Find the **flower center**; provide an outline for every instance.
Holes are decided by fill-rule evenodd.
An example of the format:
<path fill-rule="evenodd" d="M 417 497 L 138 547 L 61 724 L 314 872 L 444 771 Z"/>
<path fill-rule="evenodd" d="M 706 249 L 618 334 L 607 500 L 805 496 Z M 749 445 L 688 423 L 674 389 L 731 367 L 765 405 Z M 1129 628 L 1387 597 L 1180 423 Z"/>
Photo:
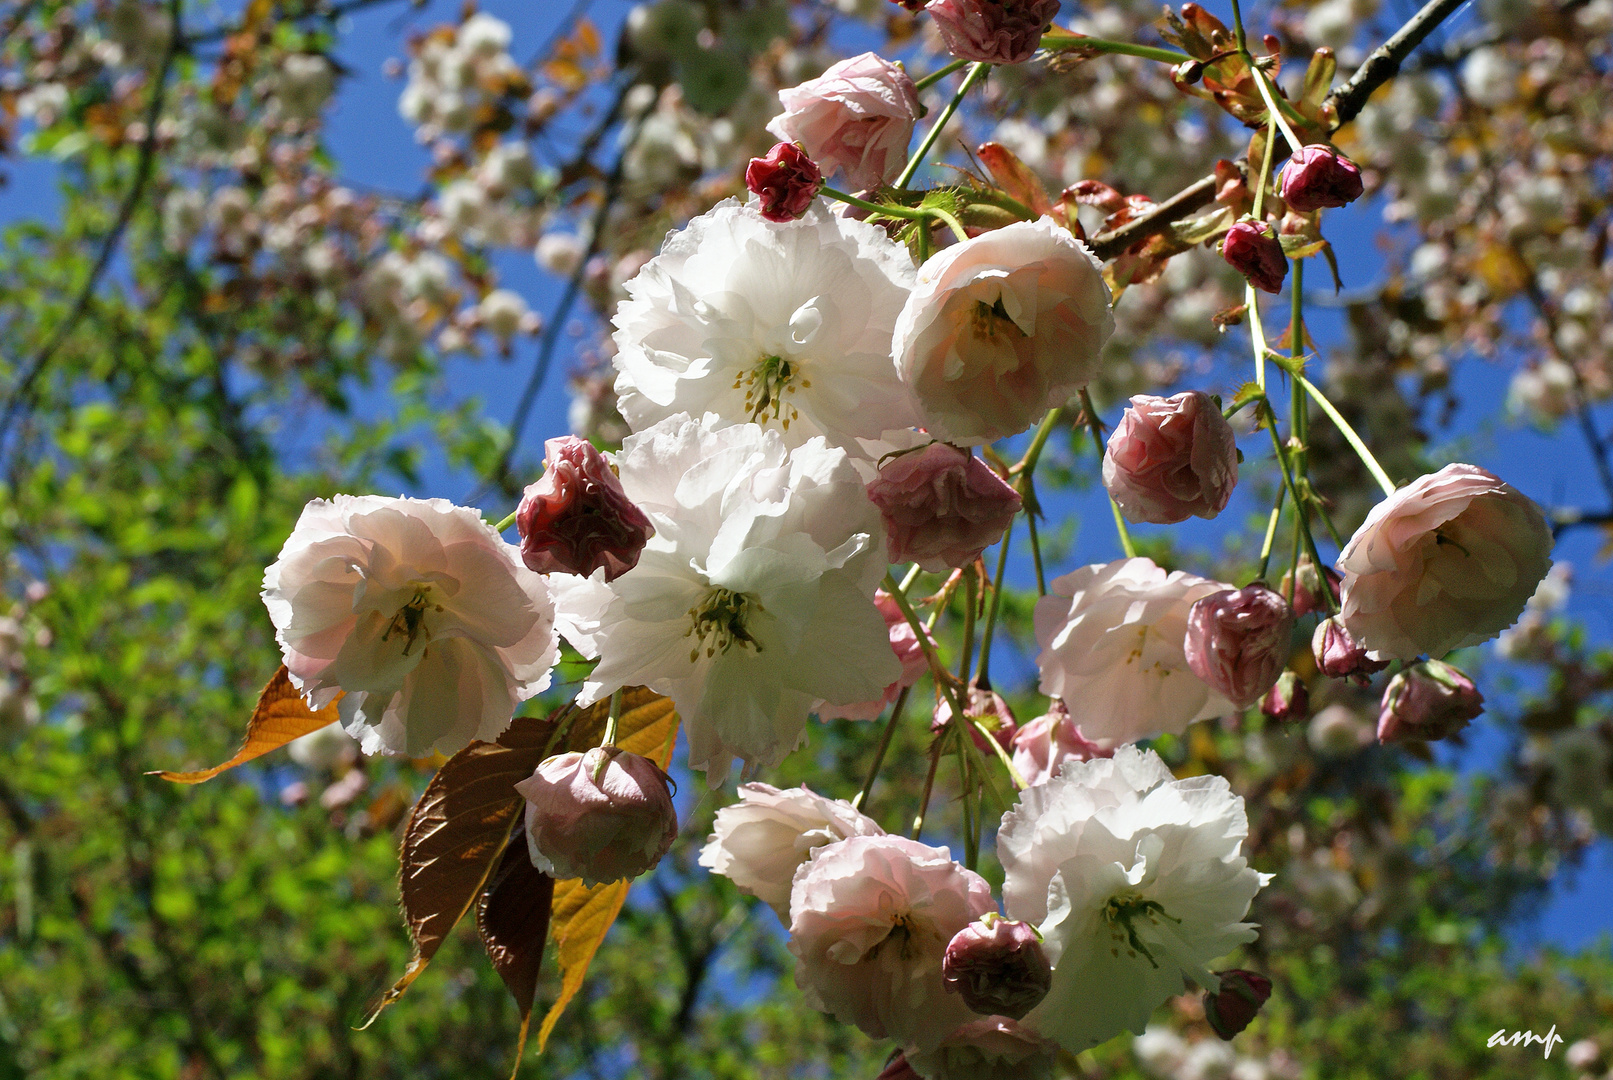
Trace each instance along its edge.
<path fill-rule="evenodd" d="M 999 342 L 999 333 L 1011 341 L 1026 338 L 1024 332 L 1007 313 L 1002 299 L 1000 295 L 994 303 L 988 304 L 983 300 L 977 300 L 973 309 L 971 323 L 973 332 L 976 338 L 994 342 Z"/>
<path fill-rule="evenodd" d="M 1103 908 L 1102 916 L 1108 927 L 1112 939 L 1111 954 L 1118 957 L 1121 946 L 1126 947 L 1128 955 L 1133 958 L 1141 954 L 1156 970 L 1159 966 L 1148 947 L 1138 938 L 1136 922 L 1142 920 L 1156 924 L 1163 918 L 1180 924 L 1180 919 L 1168 915 L 1158 902 L 1144 898 L 1140 893 L 1129 891 L 1112 896 Z"/>
<path fill-rule="evenodd" d="M 757 611 L 764 610 L 758 598 L 749 593 L 737 593 L 725 588 L 713 588 L 701 603 L 689 609 L 691 625 L 684 635 L 696 638 L 696 644 L 690 654 L 691 664 L 699 658 L 702 644 L 707 659 L 724 652 L 736 644 L 759 653 L 762 647 L 746 629 L 747 618 L 753 608 Z"/>
<path fill-rule="evenodd" d="M 771 410 L 771 418 L 780 422 L 786 432 L 792 421 L 799 419 L 799 411 L 785 401 L 786 395 L 792 394 L 799 388 L 811 388 L 811 381 L 802 375 L 800 362 L 772 354 L 761 358 L 753 368 L 736 376 L 732 389 L 745 391 L 744 406 L 751 421 L 762 423 Z"/>
<path fill-rule="evenodd" d="M 416 584 L 412 598 L 395 613 L 381 639 L 384 643 L 395 633 L 403 635 L 405 639 L 403 655 L 408 656 L 417 637 L 423 633 L 429 639 L 431 635 L 429 628 L 424 625 L 424 617 L 427 610 L 444 611 L 443 605 L 432 602 L 432 586 L 428 584 Z"/>

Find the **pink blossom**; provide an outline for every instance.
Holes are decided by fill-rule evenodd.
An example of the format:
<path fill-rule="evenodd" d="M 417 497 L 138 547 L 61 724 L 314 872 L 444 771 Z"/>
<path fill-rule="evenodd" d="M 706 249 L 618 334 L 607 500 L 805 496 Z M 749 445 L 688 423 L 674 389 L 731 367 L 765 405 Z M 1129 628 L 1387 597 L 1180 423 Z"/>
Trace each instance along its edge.
<path fill-rule="evenodd" d="M 1189 667 L 1208 684 L 1243 709 L 1257 702 L 1277 680 L 1290 654 L 1295 617 L 1286 600 L 1262 583 L 1256 582 L 1242 589 L 1222 591 L 1196 601 L 1189 613 L 1184 648 Z"/>
<path fill-rule="evenodd" d="M 765 157 L 751 159 L 745 175 L 748 189 L 759 198 L 761 216 L 772 222 L 793 221 L 803 216 L 811 205 L 823 183 L 822 173 L 817 164 L 794 143 L 779 141 Z"/>
<path fill-rule="evenodd" d="M 1239 475 L 1234 431 L 1210 396 L 1193 390 L 1167 398 L 1147 395 L 1135 395 L 1108 442 L 1103 463 L 1104 484 L 1128 520 L 1139 523 L 1171 524 L 1193 516 L 1212 519 L 1226 507 Z"/>
<path fill-rule="evenodd" d="M 1483 696 L 1465 673 L 1440 661 L 1430 660 L 1410 666 L 1393 677 L 1386 688 L 1380 707 L 1378 738 L 1381 743 L 1440 740 L 1459 731 L 1483 712 Z"/>
<path fill-rule="evenodd" d="M 1325 207 L 1332 208 L 1344 206 L 1362 196 L 1364 186 L 1359 166 L 1329 145 L 1319 143 L 1305 146 L 1284 164 L 1281 181 L 1281 194 L 1290 209 L 1302 213 L 1309 213 Z"/>
<path fill-rule="evenodd" d="M 635 566 L 654 529 L 645 513 L 629 499 L 604 456 L 587 441 L 570 435 L 545 441 L 545 472 L 540 480 L 527 487 L 517 511 L 516 525 L 522 539 L 521 554 L 527 568 L 539 573 L 568 573 L 586 577 L 603 567 L 605 581 L 611 581 Z"/>
<path fill-rule="evenodd" d="M 1374 507 L 1341 553 L 1337 565 L 1343 575 L 1340 618 L 1351 634 L 1376 659 L 1412 659 L 1424 653 L 1434 657 L 1490 639 L 1515 622 L 1551 565 L 1552 534 L 1538 505 L 1488 471 L 1467 464 L 1452 464 L 1399 490 Z"/>
<path fill-rule="evenodd" d="M 869 497 L 879 508 L 886 527 L 888 555 L 891 563 L 913 561 L 932 573 L 968 566 L 984 549 L 1000 539 L 1021 507 L 1021 496 L 977 457 L 948 443 L 935 442 L 918 451 L 902 454 L 887 462 L 867 487 Z"/>
<path fill-rule="evenodd" d="M 873 1038 L 887 1038 L 923 1050 L 934 1049 L 952 1030 L 976 1017 L 957 995 L 947 993 L 941 975 L 946 944 L 963 928 L 996 906 L 987 881 L 953 861 L 948 850 L 896 836 L 854 836 L 818 849 L 794 879 L 790 905 L 792 916 L 788 949 L 797 959 L 795 979 L 809 1005 L 854 1025 Z"/>
<path fill-rule="evenodd" d="M 1307 685 L 1293 672 L 1285 669 L 1261 701 L 1261 713 L 1280 722 L 1304 720 L 1309 715 L 1309 698 Z"/>
<path fill-rule="evenodd" d="M 908 147 L 920 109 L 915 86 L 905 70 L 870 51 L 834 64 L 821 77 L 778 92 L 785 111 L 768 123 L 767 130 L 783 141 L 800 144 L 828 177 L 843 172 L 846 184 L 856 190 L 871 190 L 896 179 L 906 164 Z"/>
<path fill-rule="evenodd" d="M 1051 1080 L 1058 1055 L 1058 1046 L 1007 1016 L 991 1016 L 972 1020 L 948 1035 L 934 1051 L 913 1051 L 907 1056 L 913 1073 L 927 1080 Z"/>
<path fill-rule="evenodd" d="M 958 58 L 996 64 L 1018 64 L 1030 59 L 1039 48 L 1041 37 L 1059 12 L 1059 0 L 930 0 L 926 7 L 949 51 Z"/>
<path fill-rule="evenodd" d="M 1013 741 L 1013 765 L 1027 785 L 1034 786 L 1043 783 L 1057 775 L 1064 763 L 1070 761 L 1084 761 L 1113 755 L 1114 749 L 1086 738 L 1081 729 L 1071 718 L 1062 699 L 1054 698 L 1047 713 L 1034 719 L 1019 729 Z"/>
<path fill-rule="evenodd" d="M 1251 221 L 1234 223 L 1223 241 L 1222 252 L 1224 259 L 1237 270 L 1256 288 L 1269 293 L 1280 293 L 1288 268 L 1287 259 L 1275 234 L 1268 223 Z"/>
<path fill-rule="evenodd" d="M 1005 700 L 989 688 L 971 684 L 968 690 L 968 701 L 963 703 L 971 737 L 976 745 L 983 753 L 994 754 L 985 738 L 975 726 L 975 720 L 990 733 L 1005 750 L 1012 748 L 1017 732 L 1017 721 Z M 939 734 L 952 719 L 952 707 L 943 695 L 934 710 L 931 731 Z"/>
<path fill-rule="evenodd" d="M 928 661 L 911 624 L 890 594 L 881 589 L 875 592 L 875 602 L 886 622 L 892 649 L 902 666 L 901 677 L 888 685 L 880 698 L 846 705 L 835 705 L 820 701 L 815 710 L 821 719 L 874 720 L 896 699 L 902 689 L 913 686 L 928 669 Z M 935 640 L 926 632 L 933 646 Z"/>
<path fill-rule="evenodd" d="M 529 855 L 534 866 L 558 880 L 580 878 L 589 886 L 637 877 L 654 866 L 671 846 L 678 830 L 669 777 L 649 759 L 612 747 L 597 747 L 585 753 L 571 752 L 545 759 L 531 777 L 514 785 L 527 802 L 525 824 Z"/>
<path fill-rule="evenodd" d="M 990 912 L 957 933 L 947 945 L 943 963 L 943 979 L 948 989 L 959 994 L 970 1008 L 985 1015 L 1000 1014 L 1019 1020 L 1045 997 L 1051 984 L 1052 969 L 1041 943 L 1040 933 L 1030 923 L 1002 918 Z"/>
<path fill-rule="evenodd" d="M 1292 589 L 1292 605 L 1296 616 L 1329 612 L 1337 609 L 1340 592 L 1341 576 L 1330 567 L 1323 567 L 1319 575 L 1316 566 L 1307 556 L 1302 555 L 1298 564 L 1297 581 L 1291 572 L 1285 571 L 1277 590 L 1287 597 Z M 1324 580 L 1334 602 L 1330 608 L 1322 592 Z"/>

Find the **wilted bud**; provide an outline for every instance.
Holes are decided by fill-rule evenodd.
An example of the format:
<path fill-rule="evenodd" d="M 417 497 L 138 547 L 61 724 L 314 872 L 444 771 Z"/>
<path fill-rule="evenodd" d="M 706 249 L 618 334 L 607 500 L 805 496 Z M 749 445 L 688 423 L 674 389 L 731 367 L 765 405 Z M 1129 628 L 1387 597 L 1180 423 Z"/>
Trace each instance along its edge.
<path fill-rule="evenodd" d="M 1051 985 L 1052 969 L 1043 949 L 1039 932 L 1029 923 L 1001 918 L 994 912 L 989 912 L 954 935 L 945 951 L 942 973 L 947 990 L 960 994 L 967 1007 L 981 1014 L 1021 1018 L 1045 997 Z"/>
<path fill-rule="evenodd" d="M 545 759 L 532 776 L 514 786 L 527 801 L 525 823 L 529 855 L 534 866 L 558 880 L 580 878 L 589 886 L 633 878 L 653 867 L 670 847 L 678 829 L 669 776 L 648 759 L 613 747 L 597 747 L 585 753 L 570 752 Z"/>
<path fill-rule="evenodd" d="M 1225 260 L 1237 270 L 1256 288 L 1269 293 L 1280 293 L 1288 268 L 1287 258 L 1274 232 L 1267 223 L 1248 220 L 1235 223 L 1224 239 L 1222 253 Z"/>
<path fill-rule="evenodd" d="M 1349 633 L 1337 617 L 1331 617 L 1319 623 L 1312 637 L 1313 653 L 1318 669 L 1331 678 L 1353 678 L 1362 685 L 1370 681 L 1370 676 L 1386 668 L 1389 662 L 1369 659 L 1366 651 Z"/>
<path fill-rule="evenodd" d="M 823 183 L 823 175 L 818 165 L 795 143 L 781 141 L 764 157 L 751 159 L 745 174 L 746 186 L 760 199 L 760 212 L 768 221 L 783 222 L 797 220 L 807 212 Z"/>
<path fill-rule="evenodd" d="M 1456 668 L 1435 659 L 1412 665 L 1393 677 L 1387 687 L 1380 707 L 1378 738 L 1381 743 L 1412 740 L 1435 741 L 1454 734 L 1483 712 L 1483 697 L 1470 678 Z"/>
<path fill-rule="evenodd" d="M 1239 707 L 1252 706 L 1277 680 L 1289 655 L 1295 619 L 1291 609 L 1283 597 L 1259 581 L 1244 588 L 1214 593 L 1195 602 L 1188 615 L 1184 649 L 1188 665 L 1197 676 Z"/>
<path fill-rule="evenodd" d="M 654 529 L 645 513 L 632 503 L 601 453 L 584 439 L 570 436 L 546 440 L 545 472 L 539 481 L 527 487 L 516 514 L 524 565 L 538 573 L 571 573 L 586 577 L 603 567 L 607 582 L 633 568 Z"/>
<path fill-rule="evenodd" d="M 1059 0 L 930 0 L 926 7 L 950 53 L 962 59 L 997 64 L 1017 64 L 1030 59 L 1039 48 L 1041 37 L 1059 12 Z"/>
<path fill-rule="evenodd" d="M 1207 992 L 1204 997 L 1205 1017 L 1216 1034 L 1224 1040 L 1230 1040 L 1248 1026 L 1271 995 L 1272 985 L 1268 978 L 1257 973 L 1235 969 L 1216 973 L 1222 983 L 1218 993 Z"/>
<path fill-rule="evenodd" d="M 1296 617 L 1338 609 L 1341 579 L 1339 574 L 1330 567 L 1323 567 L 1319 575 L 1316 565 L 1306 556 L 1301 556 L 1297 570 L 1297 578 L 1289 572 L 1284 573 L 1278 591 L 1287 597 L 1292 582 L 1292 606 Z M 1329 607 L 1321 591 L 1324 580 L 1333 600 L 1333 606 Z"/>
<path fill-rule="evenodd" d="M 1284 164 L 1281 181 L 1281 194 L 1290 209 L 1303 213 L 1309 213 L 1318 209 L 1342 207 L 1360 197 L 1365 187 L 1358 166 L 1329 145 L 1317 143 L 1305 146 Z"/>
<path fill-rule="evenodd" d="M 1263 714 L 1281 722 L 1305 720 L 1309 713 L 1308 689 L 1293 671 L 1285 669 L 1262 701 L 1260 708 Z"/>
<path fill-rule="evenodd" d="M 1002 748 L 1011 752 L 1018 728 L 1016 719 L 1004 699 L 992 690 L 973 684 L 968 691 L 967 701 L 963 704 L 966 720 L 979 721 L 980 726 L 991 732 Z M 938 733 L 950 722 L 953 713 L 944 695 L 934 711 L 931 731 Z M 970 733 L 976 745 L 984 753 L 995 755 L 972 721 L 969 725 Z"/>
<path fill-rule="evenodd" d="M 868 496 L 879 509 L 887 530 L 887 551 L 890 562 L 916 562 L 927 571 L 938 573 L 969 565 L 986 548 L 1000 539 L 1021 507 L 1021 496 L 978 457 L 947 443 L 935 442 L 917 451 L 902 454 L 886 462 L 867 487 Z"/>

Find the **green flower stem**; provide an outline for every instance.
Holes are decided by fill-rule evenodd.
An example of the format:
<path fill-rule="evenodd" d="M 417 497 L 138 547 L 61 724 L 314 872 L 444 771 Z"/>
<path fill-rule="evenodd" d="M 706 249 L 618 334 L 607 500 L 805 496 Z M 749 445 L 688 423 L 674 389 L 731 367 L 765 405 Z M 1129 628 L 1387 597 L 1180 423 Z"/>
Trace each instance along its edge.
<path fill-rule="evenodd" d="M 911 687 L 903 687 L 893 705 L 890 717 L 886 724 L 876 749 L 873 760 L 864 784 L 852 802 L 853 808 L 860 810 L 870 795 L 896 728 L 900 721 L 911 691 Z"/>
<path fill-rule="evenodd" d="M 951 677 L 941 660 L 926 628 L 920 621 L 910 602 L 888 571 L 884 578 L 883 587 L 890 593 L 917 636 L 919 644 L 924 654 L 938 688 L 953 711 L 953 715 L 962 718 L 963 712 L 953 689 Z"/>
<path fill-rule="evenodd" d="M 908 572 L 904 577 L 900 586 L 902 594 L 906 596 L 922 571 L 922 567 L 915 563 L 910 568 Z"/>
<path fill-rule="evenodd" d="M 1238 0 L 1231 0 L 1231 5 L 1234 23 L 1235 41 L 1237 49 L 1252 66 L 1252 57 L 1248 50 L 1245 30 L 1241 14 L 1241 8 Z"/>
<path fill-rule="evenodd" d="M 930 752 L 930 762 L 923 788 L 920 806 L 911 827 L 910 838 L 916 841 L 920 836 L 930 800 L 940 759 L 944 751 L 945 738 L 937 738 L 932 745 Z"/>
<path fill-rule="evenodd" d="M 914 85 L 917 92 L 921 92 L 953 73 L 967 66 L 971 61 L 960 59 L 954 61 L 916 81 Z"/>
<path fill-rule="evenodd" d="M 938 207 L 924 208 L 927 215 L 943 221 L 951 230 L 956 238 L 960 243 L 969 239 L 968 235 L 959 221 L 950 213 Z"/>
<path fill-rule="evenodd" d="M 1279 522 L 1287 491 L 1285 486 L 1279 485 L 1276 499 L 1270 515 L 1263 542 L 1259 569 L 1255 580 L 1262 580 L 1266 577 L 1273 548 L 1275 535 Z"/>
<path fill-rule="evenodd" d="M 1318 404 L 1350 444 L 1379 485 L 1386 496 L 1393 495 L 1396 489 L 1393 483 L 1361 438 L 1321 391 L 1302 375 L 1295 375 L 1296 380 Z"/>
<path fill-rule="evenodd" d="M 496 532 L 501 534 L 509 528 L 515 523 L 517 516 L 517 512 L 513 511 L 494 526 Z"/>
<path fill-rule="evenodd" d="M 967 682 L 973 652 L 976 626 L 976 611 L 978 604 L 978 593 L 979 585 L 975 568 L 972 564 L 965 568 L 963 574 L 966 597 L 961 655 L 959 656 L 958 676 L 959 682 Z"/>
<path fill-rule="evenodd" d="M 965 850 L 964 866 L 971 871 L 978 867 L 979 848 L 976 830 L 976 810 L 983 811 L 983 807 L 972 808 L 971 796 L 974 786 L 971 781 L 969 755 L 965 746 L 970 741 L 960 736 L 954 736 L 957 746 L 957 761 L 959 773 L 961 811 L 963 819 L 962 833 Z"/>
<path fill-rule="evenodd" d="M 999 544 L 999 554 L 993 585 L 992 596 L 982 631 L 976 682 L 985 685 L 988 679 L 989 661 L 995 626 L 998 618 L 1003 590 L 1007 558 L 1012 531 L 1011 521 Z"/>
<path fill-rule="evenodd" d="M 1252 214 L 1257 219 L 1261 219 L 1266 192 L 1270 185 L 1271 170 L 1273 162 L 1276 130 L 1269 124 L 1266 130 L 1265 144 L 1262 163 L 1254 196 Z"/>
<path fill-rule="evenodd" d="M 1101 462 L 1105 449 L 1101 431 L 1101 425 L 1087 390 L 1084 386 L 1080 392 L 1080 397 L 1093 442 Z M 1121 547 L 1126 557 L 1131 558 L 1136 556 L 1136 551 L 1124 518 L 1116 501 L 1110 495 L 1109 500 Z"/>
<path fill-rule="evenodd" d="M 624 689 L 620 688 L 611 695 L 604 734 L 601 745 L 605 747 L 614 747 L 616 743 L 623 698 Z"/>
<path fill-rule="evenodd" d="M 1087 50 L 1100 53 L 1128 55 L 1175 65 L 1193 60 L 1192 56 L 1172 50 L 1120 41 L 1090 37 L 1074 37 L 1047 35 L 1041 39 L 1041 47 L 1052 52 L 1071 50 Z"/>
<path fill-rule="evenodd" d="M 1320 573 L 1323 565 L 1307 520 L 1301 509 L 1302 501 L 1296 487 L 1286 452 L 1276 432 L 1277 417 L 1268 400 L 1263 405 L 1267 426 L 1289 494 L 1294 501 L 1298 528 L 1302 532 L 1307 552 Z M 1324 587 L 1322 592 L 1330 614 L 1335 610 L 1331 590 Z"/>
<path fill-rule="evenodd" d="M 942 129 L 956 112 L 965 96 L 992 66 L 982 61 L 973 64 L 958 89 L 929 130 L 916 153 L 892 186 L 899 188 L 907 187 L 935 143 Z"/>
<path fill-rule="evenodd" d="M 1261 96 L 1266 105 L 1270 117 L 1282 131 L 1293 153 L 1299 153 L 1303 145 L 1289 124 L 1277 102 L 1268 81 L 1266 73 L 1251 63 L 1250 68 Z"/>
<path fill-rule="evenodd" d="M 1026 513 L 1026 521 L 1031 547 L 1039 597 L 1047 595 L 1047 589 L 1044 568 L 1040 548 L 1035 513 Z"/>
<path fill-rule="evenodd" d="M 1038 216 L 1031 208 L 1003 192 L 989 188 L 981 188 L 969 192 L 969 202 L 991 205 L 1007 211 L 1024 220 L 1036 220 Z"/>
<path fill-rule="evenodd" d="M 1256 382 L 1263 394 L 1266 390 L 1265 357 L 1268 348 L 1260 313 L 1257 292 L 1251 284 L 1245 283 L 1245 299 L 1255 362 Z"/>
<path fill-rule="evenodd" d="M 865 200 L 825 185 L 819 189 L 819 195 L 842 202 L 865 211 L 892 217 L 918 221 L 923 220 L 932 216 L 929 211 L 899 205 L 876 203 Z"/>

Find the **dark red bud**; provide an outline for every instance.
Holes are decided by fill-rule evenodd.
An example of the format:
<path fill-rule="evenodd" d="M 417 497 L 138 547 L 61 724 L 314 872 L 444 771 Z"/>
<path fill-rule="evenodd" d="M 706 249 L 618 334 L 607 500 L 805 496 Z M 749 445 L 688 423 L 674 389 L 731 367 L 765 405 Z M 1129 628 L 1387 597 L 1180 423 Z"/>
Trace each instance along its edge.
<path fill-rule="evenodd" d="M 781 223 L 799 219 L 807 212 L 823 183 L 823 177 L 819 167 L 797 144 L 779 141 L 765 157 L 751 159 L 746 171 L 746 187 L 760 199 L 760 211 L 767 220 Z"/>
<path fill-rule="evenodd" d="M 1261 702 L 1261 713 L 1280 722 L 1289 722 L 1303 720 L 1309 715 L 1308 689 L 1293 671 L 1285 670 Z"/>
<path fill-rule="evenodd" d="M 1272 983 L 1268 978 L 1257 973 L 1235 969 L 1216 973 L 1222 983 L 1218 993 L 1205 992 L 1204 1001 L 1205 1017 L 1216 1034 L 1224 1040 L 1230 1040 L 1250 1024 L 1271 995 Z"/>
<path fill-rule="evenodd" d="M 1312 144 L 1304 147 L 1285 163 L 1282 173 L 1280 191 L 1289 208 L 1300 213 L 1309 213 L 1318 209 L 1342 207 L 1360 197 L 1364 190 L 1360 169 L 1355 163 L 1326 144 Z"/>
<path fill-rule="evenodd" d="M 1280 292 L 1288 267 L 1287 259 L 1276 236 L 1269 225 L 1263 222 L 1241 221 L 1232 226 L 1222 245 L 1222 253 L 1225 260 L 1242 274 L 1255 287 L 1270 294 Z"/>
<path fill-rule="evenodd" d="M 517 512 L 522 558 L 528 568 L 539 573 L 570 573 L 586 576 L 603 567 L 608 582 L 635 566 L 654 529 L 648 517 L 628 497 L 601 453 L 585 440 L 570 436 L 546 441 L 545 471 L 541 479 L 527 488 Z"/>
<path fill-rule="evenodd" d="M 998 917 L 990 913 L 961 930 L 950 940 L 944 955 L 942 974 L 947 991 L 958 993 L 969 1008 L 984 1015 L 1000 1015 L 1019 1020 L 1044 998 L 1051 986 L 1052 972 L 1036 929 L 1027 923 Z"/>

